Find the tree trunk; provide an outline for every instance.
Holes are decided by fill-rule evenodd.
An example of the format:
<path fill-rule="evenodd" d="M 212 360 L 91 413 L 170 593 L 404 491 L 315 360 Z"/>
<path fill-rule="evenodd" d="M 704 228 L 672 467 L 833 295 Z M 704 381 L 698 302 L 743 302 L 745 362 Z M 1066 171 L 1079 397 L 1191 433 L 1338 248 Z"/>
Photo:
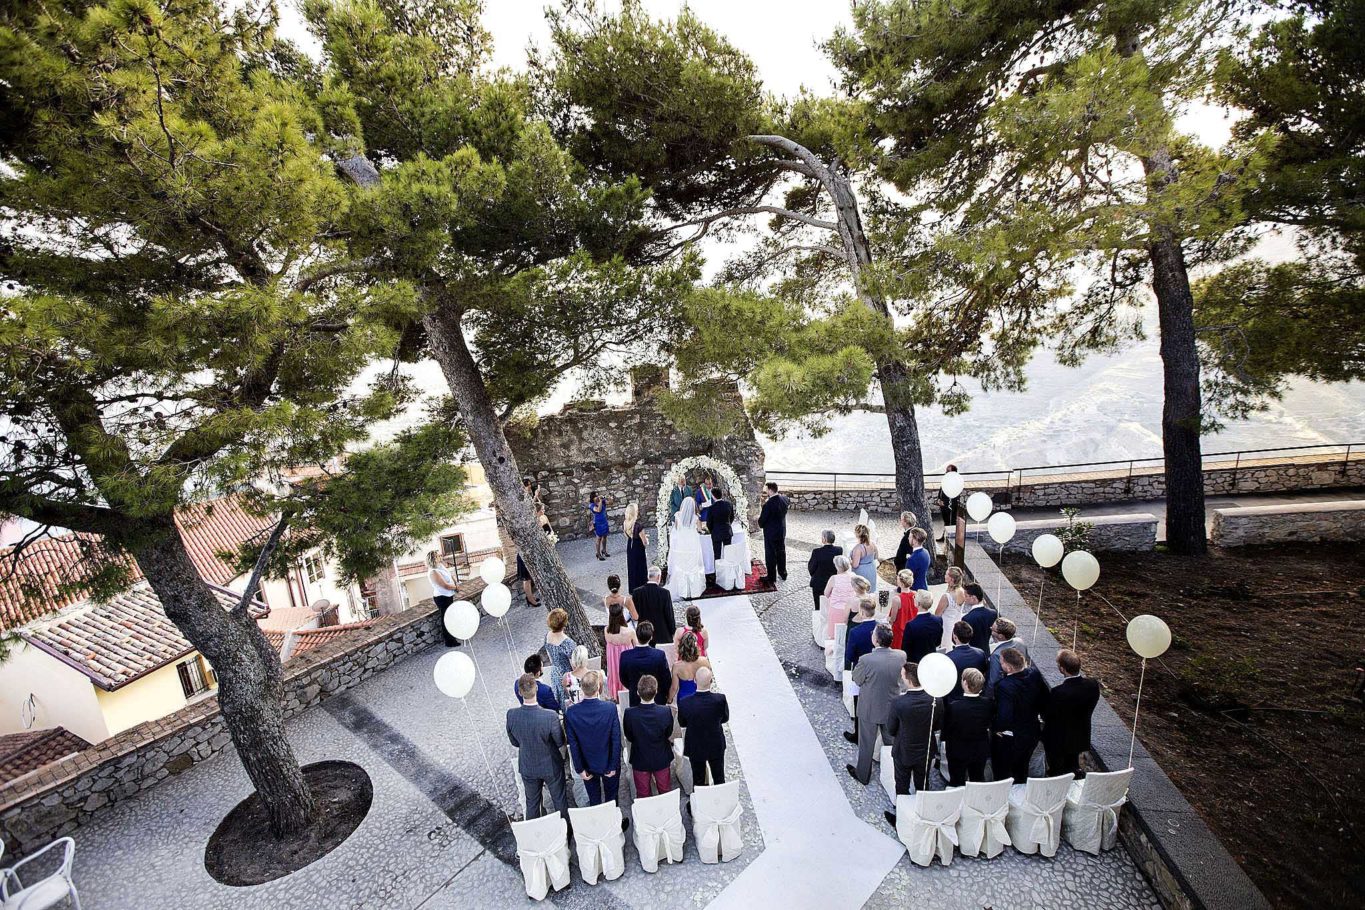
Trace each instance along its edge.
<path fill-rule="evenodd" d="M 534 581 L 538 593 L 547 609 L 562 608 L 569 614 L 568 634 L 593 655 L 600 654 L 599 644 L 575 588 L 555 548 L 537 524 L 532 501 L 525 495 L 519 470 L 482 377 L 465 340 L 457 307 L 444 301 L 423 319 L 434 358 L 439 363 L 486 475 L 500 517 L 511 536 Z"/>
<path fill-rule="evenodd" d="M 211 665 L 218 679 L 218 698 L 222 716 L 241 761 L 266 808 L 275 837 L 293 836 L 307 828 L 315 817 L 315 804 L 285 732 L 283 709 L 283 674 L 278 655 L 246 611 L 227 611 L 199 575 L 173 522 L 169 516 L 138 536 L 132 552 L 168 616 Z"/>

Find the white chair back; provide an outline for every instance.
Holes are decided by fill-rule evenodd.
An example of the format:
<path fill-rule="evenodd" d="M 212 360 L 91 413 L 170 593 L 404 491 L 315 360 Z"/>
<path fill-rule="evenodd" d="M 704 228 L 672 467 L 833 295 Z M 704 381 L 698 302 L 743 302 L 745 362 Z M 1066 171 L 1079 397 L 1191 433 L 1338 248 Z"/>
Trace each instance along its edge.
<path fill-rule="evenodd" d="M 1063 816 L 1063 832 L 1073 848 L 1094 854 L 1113 848 L 1117 842 L 1119 814 L 1125 802 L 1133 772 L 1131 768 L 1113 772 L 1093 772 L 1072 784 Z"/>
<path fill-rule="evenodd" d="M 826 656 L 826 669 L 835 680 L 842 680 L 844 673 L 843 667 L 844 663 L 847 628 L 847 624 L 841 623 L 835 627 L 833 638 L 826 642 L 825 646 Z"/>
<path fill-rule="evenodd" d="M 821 594 L 820 601 L 820 609 L 812 612 L 812 637 L 816 647 L 824 647 L 827 637 L 827 619 L 829 607 L 829 598 Z"/>
<path fill-rule="evenodd" d="M 965 786 L 963 809 L 958 825 L 959 849 L 964 856 L 974 857 L 983 853 L 988 858 L 996 856 L 1011 843 L 1006 826 L 1012 780 L 1007 778 L 999 781 L 989 782 L 968 782 Z"/>
<path fill-rule="evenodd" d="M 677 645 L 669 641 L 669 643 L 660 645 L 659 648 L 666 655 L 668 666 L 671 668 L 677 659 Z M 660 686 L 664 681 L 660 680 Z"/>
<path fill-rule="evenodd" d="M 894 764 L 892 757 L 892 746 L 882 745 L 879 750 L 880 758 L 879 780 L 889 799 L 894 804 L 896 800 Z"/>
<path fill-rule="evenodd" d="M 958 839 L 956 826 L 962 810 L 964 788 L 956 787 L 941 791 L 920 791 L 911 796 L 897 797 L 897 833 L 912 861 L 921 866 L 929 866 L 936 854 L 944 865 L 950 865 Z"/>
<path fill-rule="evenodd" d="M 74 861 L 75 843 L 71 837 L 63 837 L 55 840 L 39 850 L 21 859 L 10 868 L 0 868 L 0 905 L 7 910 L 45 910 L 69 900 L 73 910 L 80 910 L 80 900 L 71 874 Z M 19 875 L 21 869 L 54 851 L 60 851 L 61 857 L 56 868 L 44 877 L 35 880 L 29 871 L 23 871 L 30 883 L 26 886 Z M 38 868 L 51 868 L 51 859 L 44 859 Z M 0 840 L 0 856 L 4 851 L 4 843 Z"/>
<path fill-rule="evenodd" d="M 738 780 L 722 784 L 695 787 L 690 800 L 694 836 L 697 840 L 701 862 L 708 864 L 729 861 L 743 853 L 743 841 L 741 821 L 743 810 L 740 800 Z"/>
<path fill-rule="evenodd" d="M 510 761 L 511 772 L 515 787 L 521 817 L 525 819 L 527 812 L 527 798 L 524 781 L 519 770 L 519 759 L 515 753 L 513 757 Z"/>
<path fill-rule="evenodd" d="M 526 894 L 534 900 L 544 900 L 551 886 L 560 891 L 570 883 L 569 854 L 567 839 L 567 824 L 561 815 L 554 813 L 536 819 L 512 823 L 511 827 L 517 843 L 519 863 L 525 880 Z"/>
<path fill-rule="evenodd" d="M 599 656 L 590 657 L 587 662 L 585 669 L 600 672 L 602 672 L 602 658 L 599 654 Z"/>
<path fill-rule="evenodd" d="M 621 826 L 622 816 L 619 807 L 614 803 L 604 803 L 599 805 L 585 808 L 572 808 L 568 810 L 581 875 L 586 883 L 596 885 L 599 875 L 610 881 L 618 878 L 624 873 L 624 850 L 625 836 Z"/>
<path fill-rule="evenodd" d="M 1007 830 L 1013 846 L 1022 853 L 1040 852 L 1045 856 L 1054 856 L 1060 843 L 1063 812 L 1074 775 L 1066 774 L 1049 778 L 1029 778 L 1026 784 L 1012 786 L 1010 797 L 1010 807 L 1006 822 Z"/>
<path fill-rule="evenodd" d="M 844 706 L 850 717 L 855 717 L 854 700 L 857 689 L 856 685 L 853 683 L 851 673 L 845 675 L 842 681 L 842 701 Z"/>
<path fill-rule="evenodd" d="M 681 794 L 677 789 L 657 796 L 636 798 L 632 807 L 633 822 L 632 826 L 633 838 L 643 869 L 650 873 L 656 872 L 661 861 L 681 863 L 686 835 L 681 816 L 680 800 Z"/>

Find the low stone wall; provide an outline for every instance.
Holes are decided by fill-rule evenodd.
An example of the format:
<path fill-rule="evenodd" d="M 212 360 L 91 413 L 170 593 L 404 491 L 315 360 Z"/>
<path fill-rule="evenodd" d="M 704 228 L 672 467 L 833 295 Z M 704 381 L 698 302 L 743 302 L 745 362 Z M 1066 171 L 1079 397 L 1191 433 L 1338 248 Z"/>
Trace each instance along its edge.
<path fill-rule="evenodd" d="M 222 719 L 215 695 L 163 718 L 138 725 L 87 749 L 0 786 L 0 836 L 11 855 L 22 855 L 74 830 L 102 809 L 151 788 L 230 747 L 231 740 Z M 441 639 L 437 615 L 429 604 L 378 619 L 373 627 L 303 653 L 285 664 L 285 717 L 291 717 L 425 649 Z M 477 578 L 460 588 L 464 597 L 476 600 L 485 585 Z"/>
<path fill-rule="evenodd" d="M 1149 552 L 1155 548 L 1158 524 L 1158 517 L 1147 512 L 1117 515 L 1085 517 L 1084 521 L 1093 525 L 1088 537 L 1086 549 L 1092 552 Z M 1003 547 L 1006 554 L 1030 554 L 1033 540 L 1046 533 L 1055 533 L 1067 525 L 1065 519 L 1044 519 L 1017 522 L 1015 536 Z M 979 531 L 979 541 L 990 553 L 997 553 L 999 545 L 989 538 L 986 525 L 968 525 L 968 538 L 974 539 Z"/>
<path fill-rule="evenodd" d="M 1343 501 L 1216 509 L 1214 513 L 1211 542 L 1219 547 L 1234 547 L 1271 541 L 1278 542 L 1360 541 L 1365 540 L 1365 500 Z"/>

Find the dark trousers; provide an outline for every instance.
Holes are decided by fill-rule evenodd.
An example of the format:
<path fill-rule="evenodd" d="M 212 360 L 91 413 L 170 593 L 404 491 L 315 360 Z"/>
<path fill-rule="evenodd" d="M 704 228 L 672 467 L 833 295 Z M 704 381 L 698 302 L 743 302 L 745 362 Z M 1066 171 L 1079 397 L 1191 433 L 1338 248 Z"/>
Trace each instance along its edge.
<path fill-rule="evenodd" d="M 911 782 L 914 786 L 914 791 L 919 791 L 927 788 L 927 773 L 926 766 L 928 757 L 926 752 L 925 759 L 908 764 L 905 764 L 898 760 L 893 760 L 893 767 L 896 795 L 907 795 L 911 793 Z"/>
<path fill-rule="evenodd" d="M 567 809 L 565 779 L 562 771 L 558 774 L 543 778 L 522 775 L 526 796 L 526 819 L 529 820 L 541 817 L 544 813 L 541 786 L 549 789 L 552 802 L 556 810 L 563 814 Z"/>
<path fill-rule="evenodd" d="M 764 546 L 765 550 L 765 561 L 769 580 L 774 581 L 779 578 L 783 580 L 787 579 L 786 552 L 785 538 L 770 538 L 765 534 Z"/>
<path fill-rule="evenodd" d="M 703 756 L 689 756 L 688 759 L 690 764 L 694 786 L 706 785 L 706 768 L 710 768 L 710 784 L 715 785 L 725 783 L 724 758 L 724 752 L 711 755 Z"/>
<path fill-rule="evenodd" d="M 955 758 L 953 751 L 949 748 L 947 759 L 950 786 L 961 786 L 968 782 L 982 782 L 986 780 L 985 772 L 987 757 L 975 757 L 968 759 Z"/>
<path fill-rule="evenodd" d="M 433 602 L 440 612 L 440 621 L 441 632 L 445 645 L 448 647 L 459 645 L 460 641 L 456 638 L 450 635 L 445 624 L 446 613 L 449 607 L 453 604 L 454 600 L 453 596 L 442 595 L 433 597 Z"/>
<path fill-rule="evenodd" d="M 820 610 L 820 599 L 823 594 L 823 588 L 819 589 L 812 589 L 814 604 L 814 610 Z"/>
<path fill-rule="evenodd" d="M 618 772 L 609 777 L 599 773 L 591 772 L 593 776 L 585 782 L 585 787 L 588 797 L 590 806 L 595 806 L 606 802 L 615 803 L 618 797 L 620 774 L 619 769 Z"/>
<path fill-rule="evenodd" d="M 1046 750 L 1046 767 L 1048 776 L 1057 776 L 1068 773 L 1080 775 L 1080 753 L 1059 752 L 1052 750 Z"/>
<path fill-rule="evenodd" d="M 1008 776 L 1019 784 L 1025 783 L 1029 776 L 1029 765 L 1032 754 L 1038 743 L 1037 736 L 1016 736 L 995 736 L 992 743 L 991 760 L 994 780 L 1000 780 Z"/>

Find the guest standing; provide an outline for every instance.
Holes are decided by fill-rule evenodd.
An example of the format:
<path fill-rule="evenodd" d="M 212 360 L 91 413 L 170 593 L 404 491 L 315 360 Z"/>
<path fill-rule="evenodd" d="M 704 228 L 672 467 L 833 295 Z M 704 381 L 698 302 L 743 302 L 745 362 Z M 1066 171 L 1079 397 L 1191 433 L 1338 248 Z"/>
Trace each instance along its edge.
<path fill-rule="evenodd" d="M 522 705 L 507 711 L 506 728 L 509 740 L 518 750 L 518 770 L 524 784 L 527 806 L 526 819 L 534 819 L 543 815 L 541 786 L 549 789 L 555 809 L 561 813 L 566 812 L 567 806 L 562 749 L 567 743 L 558 714 L 537 705 L 537 679 L 527 672 L 518 680 L 516 688 Z"/>
<path fill-rule="evenodd" d="M 973 628 L 970 644 L 986 653 L 990 652 L 991 629 L 999 614 L 985 602 L 985 593 L 981 586 L 975 583 L 969 583 L 963 587 L 966 594 L 966 610 L 962 619 Z"/>
<path fill-rule="evenodd" d="M 1025 783 L 1029 775 L 1030 759 L 1041 737 L 1041 715 L 1046 710 L 1049 690 L 1040 672 L 1035 668 L 1026 666 L 1023 656 L 1016 648 L 1002 651 L 1002 664 L 1005 674 L 995 688 L 995 717 L 993 725 L 992 768 L 995 781 L 1009 777 L 1019 784 Z"/>
<path fill-rule="evenodd" d="M 426 559 L 428 570 L 427 575 L 433 591 L 433 602 L 440 614 L 440 624 L 443 641 L 447 647 L 458 646 L 462 643 L 448 632 L 445 621 L 448 608 L 454 603 L 457 595 L 456 583 L 449 569 L 440 563 L 437 551 L 433 550 L 428 552 Z"/>
<path fill-rule="evenodd" d="M 902 534 L 897 550 L 893 557 L 893 563 L 898 574 L 906 569 L 908 558 L 913 549 L 910 531 L 915 527 L 913 512 L 903 511 L 900 515 L 899 522 Z"/>
<path fill-rule="evenodd" d="M 826 584 L 823 593 L 827 600 L 827 639 L 834 639 L 834 627 L 847 621 L 851 608 L 859 595 L 853 581 L 859 577 L 851 572 L 851 562 L 847 556 L 837 555 L 833 559 L 835 573 Z"/>
<path fill-rule="evenodd" d="M 835 566 L 835 558 L 842 554 L 842 548 L 835 545 L 835 533 L 831 530 L 824 530 L 821 534 L 821 546 L 812 551 L 808 564 L 808 568 L 815 609 L 820 609 L 820 597 L 824 594 L 829 581 L 838 571 Z"/>
<path fill-rule="evenodd" d="M 958 679 L 953 690 L 944 698 L 948 701 L 954 701 L 962 696 L 961 674 L 968 668 L 975 668 L 984 675 L 988 672 L 989 662 L 985 652 L 969 644 L 973 634 L 972 627 L 964 621 L 959 621 L 954 625 L 953 636 L 954 647 L 946 653 L 956 666 L 958 673 Z"/>
<path fill-rule="evenodd" d="M 658 679 L 649 673 L 641 677 L 633 694 L 638 701 L 624 712 L 624 737 L 631 747 L 631 765 L 636 797 L 641 798 L 668 792 L 671 788 L 670 767 L 674 757 L 671 742 L 673 737 L 674 721 L 673 713 L 666 705 L 656 704 L 655 699 L 659 691 Z M 651 795 L 650 784 L 652 780 L 657 791 Z"/>
<path fill-rule="evenodd" d="M 991 751 L 990 729 L 994 718 L 995 707 L 993 701 L 983 694 L 985 679 L 979 670 L 970 667 L 961 674 L 963 697 L 944 706 L 943 740 L 947 754 L 950 786 L 963 786 L 967 781 L 985 782 L 985 767 Z"/>
<path fill-rule="evenodd" d="M 878 579 L 877 572 L 877 560 L 878 552 L 876 544 L 870 540 L 870 530 L 865 524 L 857 524 L 854 529 L 854 534 L 857 541 L 850 554 L 850 561 L 853 567 L 853 571 L 868 582 L 870 590 L 876 591 Z"/>
<path fill-rule="evenodd" d="M 677 656 L 670 670 L 670 684 L 669 697 L 666 701 L 676 704 L 681 700 L 692 696 L 697 690 L 696 674 L 699 669 L 711 666 L 708 658 L 700 655 L 697 637 L 689 630 L 683 630 L 677 646 Z"/>
<path fill-rule="evenodd" d="M 916 596 L 918 592 L 913 587 L 913 573 L 902 568 L 897 574 L 897 590 L 894 607 L 891 617 L 893 632 L 893 648 L 903 648 L 903 638 L 905 627 L 919 614 L 919 607 Z"/>
<path fill-rule="evenodd" d="M 609 558 L 610 554 L 607 550 L 607 542 L 610 531 L 609 518 L 607 512 L 607 501 L 605 496 L 599 496 L 595 491 L 590 494 L 590 501 L 588 507 L 591 515 L 596 548 L 596 556 L 600 561 Z"/>
<path fill-rule="evenodd" d="M 1004 675 L 1001 666 L 1001 655 L 1005 649 L 1013 647 L 1019 650 L 1028 662 L 1028 650 L 1022 639 L 1018 637 L 1015 622 L 1000 616 L 991 627 L 991 638 L 989 668 L 986 692 L 993 693 L 996 684 Z"/>
<path fill-rule="evenodd" d="M 608 607 L 608 621 L 604 636 L 606 646 L 608 699 L 616 702 L 618 692 L 625 687 L 621 682 L 620 671 L 620 657 L 624 651 L 640 646 L 635 631 L 627 623 L 623 603 L 617 602 Z"/>
<path fill-rule="evenodd" d="M 846 765 L 847 772 L 856 780 L 865 785 L 870 780 L 874 751 L 884 742 L 889 745 L 892 741 L 886 727 L 890 713 L 890 701 L 898 693 L 905 656 L 902 652 L 890 649 L 892 631 L 888 625 L 879 624 L 873 634 L 874 648 L 872 652 L 862 657 L 853 670 L 853 681 L 859 688 L 856 737 L 858 748 L 856 763 Z"/>
<path fill-rule="evenodd" d="M 556 695 L 555 690 L 541 680 L 543 675 L 543 659 L 538 652 L 527 657 L 523 666 L 524 675 L 529 675 L 536 680 L 536 701 L 539 706 L 558 713 L 562 706 Z M 514 683 L 514 697 L 520 698 L 518 687 L 521 676 Z"/>
<path fill-rule="evenodd" d="M 528 605 L 534 607 L 540 607 L 540 602 L 537 596 L 534 580 L 523 559 L 522 555 L 519 551 L 516 556 L 517 568 L 517 576 L 522 581 L 523 592 Z M 548 537 L 554 533 L 550 520 L 545 512 L 545 505 L 537 500 L 535 504 L 536 520 L 543 533 Z M 538 485 L 532 485 L 538 489 Z"/>
<path fill-rule="evenodd" d="M 874 650 L 873 633 L 878 624 L 875 615 L 877 604 L 876 599 L 870 596 L 859 597 L 857 615 L 850 618 L 846 639 L 844 662 L 844 670 L 851 670 L 861 657 Z"/>
<path fill-rule="evenodd" d="M 914 587 L 918 590 L 928 590 L 928 573 L 932 563 L 932 556 L 925 547 L 927 536 L 926 531 L 915 526 L 908 533 L 912 548 L 906 559 L 905 568 L 912 570 L 914 577 Z"/>
<path fill-rule="evenodd" d="M 702 623 L 700 607 L 690 604 L 685 610 L 685 626 L 676 631 L 672 642 L 677 645 L 684 636 L 690 633 L 696 637 L 699 654 L 703 657 L 707 656 L 707 648 L 709 641 L 709 633 Z"/>
<path fill-rule="evenodd" d="M 1043 739 L 1048 775 L 1053 776 L 1068 773 L 1080 773 L 1080 755 L 1090 749 L 1092 715 L 1100 699 L 1101 687 L 1097 681 L 1081 675 L 1081 662 L 1077 654 L 1069 649 L 1062 649 L 1057 654 L 1056 663 L 1064 678 L 1051 691 L 1043 712 Z"/>
<path fill-rule="evenodd" d="M 943 540 L 948 540 L 950 536 L 954 535 L 957 521 L 958 497 L 948 497 L 940 486 L 937 497 L 940 517 L 944 526 Z M 949 464 L 944 473 L 957 472 L 957 467 L 953 464 Z"/>
<path fill-rule="evenodd" d="M 789 507 L 789 500 L 779 493 L 778 484 L 770 481 L 765 484 L 765 495 L 758 522 L 764 533 L 765 559 L 769 580 L 787 580 L 786 553 L 786 518 Z"/>
<path fill-rule="evenodd" d="M 561 690 L 564 694 L 563 706 L 566 711 L 571 706 L 580 702 L 584 698 L 581 686 L 582 679 L 588 671 L 589 652 L 585 646 L 579 645 L 573 650 L 570 662 L 570 669 L 563 677 L 561 681 Z"/>
<path fill-rule="evenodd" d="M 922 689 L 919 681 L 917 663 L 906 663 L 902 669 L 902 680 L 907 690 L 892 701 L 886 728 L 893 738 L 892 755 L 896 796 L 909 795 L 912 782 L 916 791 L 928 789 L 928 767 L 933 746 L 934 733 L 943 727 L 944 706 Z M 888 811 L 883 815 L 894 828 L 897 818 L 894 812 Z"/>
<path fill-rule="evenodd" d="M 683 501 L 694 497 L 694 489 L 687 482 L 685 477 L 678 481 L 670 495 L 670 509 L 669 520 L 672 521 L 681 507 Z"/>
<path fill-rule="evenodd" d="M 955 624 L 963 618 L 966 595 L 963 585 L 965 574 L 962 568 L 957 566 L 951 566 L 945 571 L 946 590 L 940 597 L 934 611 L 942 620 L 944 635 L 941 647 L 945 650 L 950 649 L 954 646 L 950 637 Z"/>
<path fill-rule="evenodd" d="M 637 634 L 639 623 L 649 621 L 660 641 L 671 641 L 676 631 L 676 623 L 671 592 L 661 584 L 661 569 L 656 566 L 650 566 L 647 572 L 647 581 L 645 585 L 631 591 L 631 599 L 637 619 Z"/>
<path fill-rule="evenodd" d="M 939 647 L 943 632 L 943 621 L 931 611 L 921 610 L 915 618 L 906 626 L 902 639 L 902 649 L 905 653 L 908 661 L 917 663 L 930 653 L 934 653 Z"/>
<path fill-rule="evenodd" d="M 562 704 L 566 703 L 561 681 L 571 668 L 571 658 L 578 644 L 565 632 L 568 622 L 568 613 L 559 607 L 547 614 L 547 632 L 544 643 L 544 649 L 550 660 L 551 666 L 551 684 L 555 691 L 556 698 Z"/>
<path fill-rule="evenodd" d="M 647 559 L 648 535 L 639 519 L 639 503 L 631 502 L 626 508 L 623 525 L 623 531 L 626 536 L 626 554 L 628 585 L 627 590 L 632 591 L 646 583 L 648 567 Z"/>
<path fill-rule="evenodd" d="M 601 698 L 602 675 L 597 671 L 587 671 L 581 681 L 583 700 L 569 708 L 564 714 L 564 726 L 573 768 L 585 782 L 589 803 L 594 806 L 606 802 L 615 803 L 618 796 L 622 747 L 622 737 L 617 708 Z"/>
<path fill-rule="evenodd" d="M 647 620 L 639 623 L 636 632 L 639 644 L 635 647 L 625 651 L 620 655 L 619 662 L 621 688 L 628 691 L 631 705 L 638 704 L 638 686 L 645 675 L 653 676 L 657 687 L 657 681 L 670 678 L 670 671 L 666 655 L 660 650 L 653 647 L 654 625 Z"/>
<path fill-rule="evenodd" d="M 702 785 L 706 780 L 706 768 L 710 768 L 710 784 L 725 783 L 724 758 L 726 743 L 723 724 L 729 721 L 728 702 L 724 695 L 713 691 L 713 675 L 709 667 L 702 667 L 696 672 L 697 691 L 693 696 L 677 703 L 678 723 L 684 730 L 684 756 L 689 759 L 694 785 Z"/>
<path fill-rule="evenodd" d="M 612 573 L 607 578 L 607 585 L 609 593 L 603 599 L 603 608 L 609 615 L 613 605 L 619 605 L 632 622 L 637 621 L 638 617 L 633 603 L 630 597 L 620 593 L 621 589 L 621 580 L 618 574 Z"/>

